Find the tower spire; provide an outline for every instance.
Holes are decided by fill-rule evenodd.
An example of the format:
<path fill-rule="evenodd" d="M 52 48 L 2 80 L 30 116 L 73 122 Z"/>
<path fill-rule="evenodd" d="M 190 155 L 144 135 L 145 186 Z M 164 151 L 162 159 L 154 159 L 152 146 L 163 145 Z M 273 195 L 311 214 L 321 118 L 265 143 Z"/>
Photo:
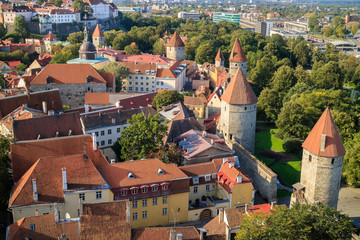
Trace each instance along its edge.
<path fill-rule="evenodd" d="M 86 19 L 87 21 L 87 16 L 85 13 L 84 19 L 85 19 L 84 34 L 84 42 L 87 42 L 88 40 L 88 34 L 87 23 Z"/>

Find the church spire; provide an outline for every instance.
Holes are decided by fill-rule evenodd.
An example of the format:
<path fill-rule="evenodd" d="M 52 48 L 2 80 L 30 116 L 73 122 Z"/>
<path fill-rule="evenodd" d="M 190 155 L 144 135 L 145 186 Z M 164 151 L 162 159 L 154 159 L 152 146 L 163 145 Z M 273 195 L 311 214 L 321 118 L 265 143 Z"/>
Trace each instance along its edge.
<path fill-rule="evenodd" d="M 84 40 L 82 41 L 87 42 L 88 40 L 88 34 L 87 23 L 86 18 L 87 20 L 87 16 L 85 13 L 84 19 L 85 19 L 84 34 Z"/>

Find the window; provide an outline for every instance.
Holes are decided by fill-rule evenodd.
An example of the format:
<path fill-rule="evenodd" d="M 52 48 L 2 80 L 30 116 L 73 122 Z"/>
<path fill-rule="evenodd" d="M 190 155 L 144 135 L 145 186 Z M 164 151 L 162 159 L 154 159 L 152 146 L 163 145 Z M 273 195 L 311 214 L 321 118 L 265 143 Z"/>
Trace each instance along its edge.
<path fill-rule="evenodd" d="M 144 219 L 148 218 L 148 212 L 147 211 L 143 211 L 142 214 L 142 218 Z"/>
<path fill-rule="evenodd" d="M 193 189 L 193 193 L 195 194 L 198 193 L 198 187 L 196 185 Z"/>
<path fill-rule="evenodd" d="M 211 175 L 205 175 L 205 181 L 210 181 L 211 179 Z"/>
<path fill-rule="evenodd" d="M 132 76 L 127 77 L 130 79 L 132 79 Z"/>
<path fill-rule="evenodd" d="M 334 164 L 335 163 L 335 159 L 334 158 L 331 160 L 331 164 Z"/>
<path fill-rule="evenodd" d="M 142 86 L 140 91 L 144 91 Z"/>
<path fill-rule="evenodd" d="M 138 193 L 138 189 L 132 189 L 132 194 L 135 195 Z"/>
<path fill-rule="evenodd" d="M 163 185 L 162 188 L 162 190 L 167 190 L 168 189 L 168 185 Z"/>
<path fill-rule="evenodd" d="M 109 139 L 108 142 L 108 144 L 112 144 L 112 139 Z"/>
<path fill-rule="evenodd" d="M 147 193 L 148 191 L 147 187 L 143 187 L 145 188 L 142 188 L 142 193 Z"/>
<path fill-rule="evenodd" d="M 212 174 L 212 179 L 216 179 L 217 178 L 217 174 L 215 173 Z"/>
<path fill-rule="evenodd" d="M 117 133 L 120 133 L 120 128 L 117 128 Z"/>
<path fill-rule="evenodd" d="M 102 191 L 97 191 L 96 194 L 96 199 L 102 199 Z"/>
<path fill-rule="evenodd" d="M 142 202 L 142 207 L 147 207 L 147 199 L 143 199 Z"/>
<path fill-rule="evenodd" d="M 245 107 L 245 110 L 247 110 L 247 107 Z"/>
<path fill-rule="evenodd" d="M 133 213 L 132 216 L 132 220 L 137 220 L 138 218 L 138 214 L 137 213 Z"/>
<path fill-rule="evenodd" d="M 206 192 L 210 192 L 210 184 L 207 184 L 206 187 Z"/>
<path fill-rule="evenodd" d="M 149 84 L 147 81 L 146 83 L 147 87 Z"/>
<path fill-rule="evenodd" d="M 105 135 L 104 131 L 101 131 L 101 136 L 104 136 Z"/>
<path fill-rule="evenodd" d="M 79 199 L 82 199 L 80 200 L 85 201 L 85 194 L 84 193 L 80 193 L 79 195 Z"/>
<path fill-rule="evenodd" d="M 127 88 L 131 91 L 132 91 L 132 87 Z"/>
<path fill-rule="evenodd" d="M 309 154 L 309 162 L 313 161 L 312 160 L 312 155 Z"/>
<path fill-rule="evenodd" d="M 150 91 L 149 90 L 149 88 L 146 88 L 146 92 Z"/>
<path fill-rule="evenodd" d="M 167 208 L 163 208 L 162 211 L 162 215 L 167 215 Z"/>
<path fill-rule="evenodd" d="M 195 177 L 193 179 L 192 177 L 193 183 L 194 184 L 199 184 L 199 178 Z"/>
<path fill-rule="evenodd" d="M 31 231 L 35 231 L 35 224 L 31 224 L 30 227 Z"/>
<path fill-rule="evenodd" d="M 105 145 L 105 141 L 101 141 L 101 146 Z"/>
<path fill-rule="evenodd" d="M 126 196 L 127 195 L 127 191 L 121 191 L 121 196 Z"/>
<path fill-rule="evenodd" d="M 158 191 L 158 187 L 157 186 L 153 186 L 155 187 L 152 187 L 152 191 L 154 192 Z"/>
<path fill-rule="evenodd" d="M 138 207 L 137 201 L 136 200 L 132 202 L 132 208 L 135 209 Z"/>
<path fill-rule="evenodd" d="M 96 134 L 94 135 L 99 136 L 99 133 L 97 132 L 94 133 Z"/>
<path fill-rule="evenodd" d="M 157 198 L 153 198 L 152 202 L 153 200 L 153 203 L 151 204 L 156 205 L 158 204 L 158 199 Z"/>
<path fill-rule="evenodd" d="M 112 134 L 110 133 L 112 132 L 110 128 L 108 131 L 108 134 Z"/>
<path fill-rule="evenodd" d="M 138 85 L 138 82 L 135 82 L 135 85 Z"/>
<path fill-rule="evenodd" d="M 163 199 L 163 204 L 167 204 L 168 202 L 167 196 L 164 196 Z"/>

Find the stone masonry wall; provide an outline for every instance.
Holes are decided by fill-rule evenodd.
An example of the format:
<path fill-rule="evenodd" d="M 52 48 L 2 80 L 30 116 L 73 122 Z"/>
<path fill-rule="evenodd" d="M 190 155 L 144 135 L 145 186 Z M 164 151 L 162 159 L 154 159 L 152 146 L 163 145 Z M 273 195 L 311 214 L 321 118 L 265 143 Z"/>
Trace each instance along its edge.
<path fill-rule="evenodd" d="M 167 47 L 167 57 L 174 60 L 179 61 L 183 61 L 185 58 L 185 47 Z"/>
<path fill-rule="evenodd" d="M 226 141 L 226 143 L 230 148 L 234 150 L 236 155 L 238 156 L 240 165 L 240 169 L 248 176 L 253 180 L 253 185 L 258 192 L 259 192 L 261 196 L 265 198 L 270 202 L 276 200 L 277 190 L 277 175 L 273 171 L 260 161 L 256 157 L 252 155 L 240 145 L 232 140 Z"/>

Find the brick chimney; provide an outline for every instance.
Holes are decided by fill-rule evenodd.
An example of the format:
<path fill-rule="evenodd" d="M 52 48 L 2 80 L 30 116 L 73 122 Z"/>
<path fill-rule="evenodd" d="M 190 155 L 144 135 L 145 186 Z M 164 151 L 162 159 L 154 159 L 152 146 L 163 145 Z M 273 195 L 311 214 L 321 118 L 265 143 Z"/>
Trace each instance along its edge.
<path fill-rule="evenodd" d="M 97 146 L 96 137 L 95 133 L 92 134 L 93 146 L 93 150 L 96 151 L 97 150 Z"/>
<path fill-rule="evenodd" d="M 64 166 L 62 169 L 62 178 L 63 190 L 67 190 L 68 189 L 67 178 L 66 168 Z"/>
<path fill-rule="evenodd" d="M 32 178 L 33 188 L 33 193 L 34 201 L 36 202 L 38 201 L 38 197 L 37 186 L 36 178 L 34 178 L 33 180 Z"/>
<path fill-rule="evenodd" d="M 221 208 L 219 210 L 219 223 L 222 223 L 224 220 L 224 210 L 225 209 Z"/>

